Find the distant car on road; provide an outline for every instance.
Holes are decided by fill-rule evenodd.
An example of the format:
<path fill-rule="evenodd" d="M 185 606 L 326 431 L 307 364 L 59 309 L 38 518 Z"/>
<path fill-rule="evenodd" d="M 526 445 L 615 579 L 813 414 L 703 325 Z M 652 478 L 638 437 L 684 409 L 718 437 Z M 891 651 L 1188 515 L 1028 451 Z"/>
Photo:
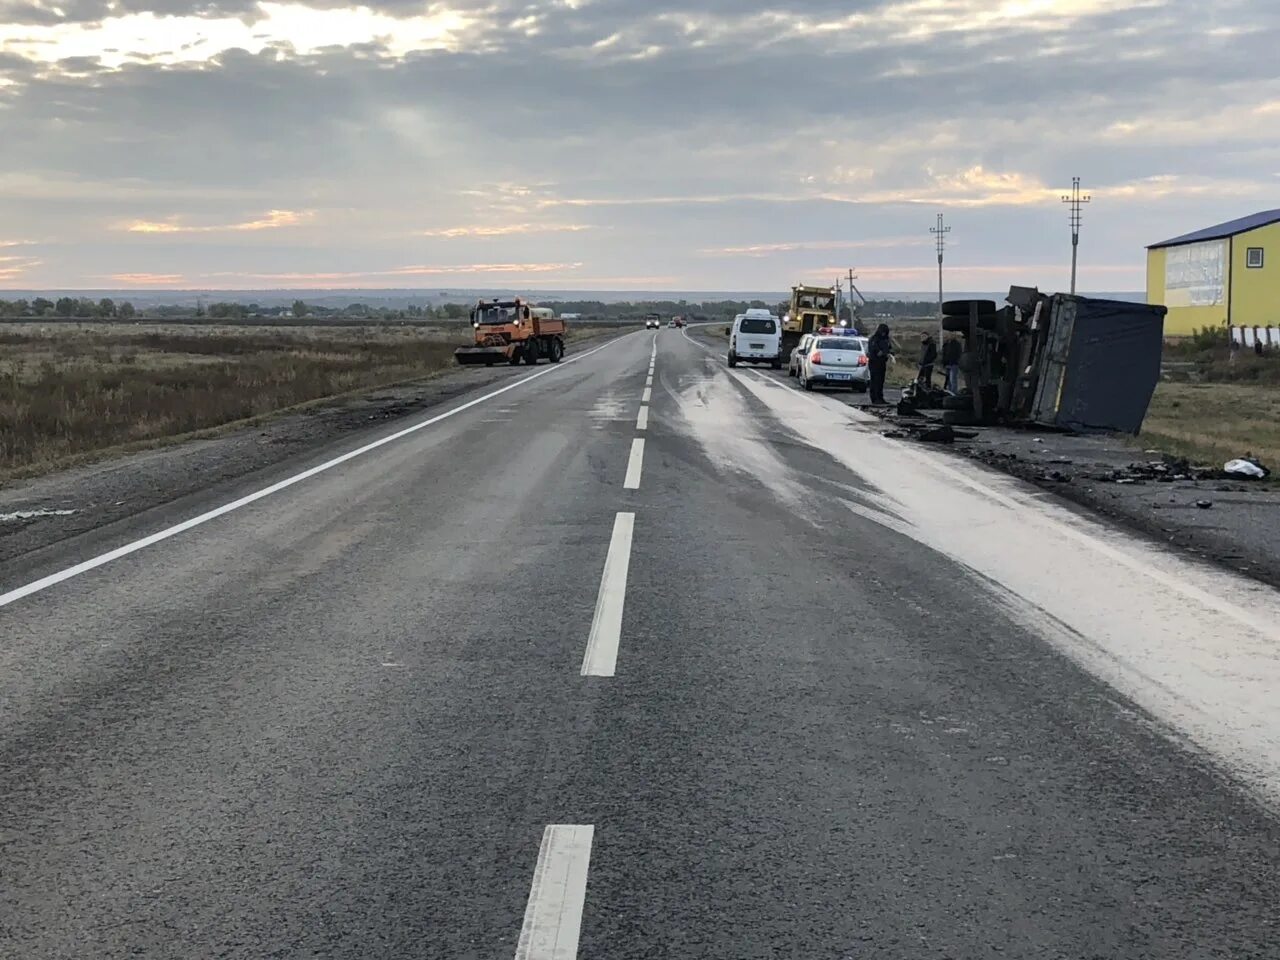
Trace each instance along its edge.
<path fill-rule="evenodd" d="M 673 319 L 668 322 L 668 328 L 676 328 L 678 325 L 675 319 Z"/>
<path fill-rule="evenodd" d="M 683 328 L 686 324 L 685 318 L 683 316 L 674 318 L 673 324 L 678 328 Z"/>
<path fill-rule="evenodd" d="M 800 386 L 807 390 L 812 390 L 818 387 L 846 387 L 852 390 L 865 390 L 869 387 L 870 372 L 868 362 L 866 338 L 846 336 L 830 336 L 814 335 L 808 345 L 808 350 L 798 359 L 798 379 Z"/>
<path fill-rule="evenodd" d="M 646 316 L 645 321 L 646 329 L 660 329 L 661 325 L 660 317 L 656 314 Z"/>

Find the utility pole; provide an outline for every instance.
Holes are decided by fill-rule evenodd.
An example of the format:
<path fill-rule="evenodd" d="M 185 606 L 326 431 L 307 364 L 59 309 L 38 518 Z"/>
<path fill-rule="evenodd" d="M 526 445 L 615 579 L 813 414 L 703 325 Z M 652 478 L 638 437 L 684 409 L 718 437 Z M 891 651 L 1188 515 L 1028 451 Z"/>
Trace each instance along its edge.
<path fill-rule="evenodd" d="M 947 234 L 951 231 L 951 227 L 944 224 L 944 213 L 938 212 L 936 226 L 929 229 L 935 238 L 938 268 L 938 311 L 939 333 L 937 344 L 940 352 L 945 336 L 945 332 L 943 328 L 943 270 L 944 254 Z"/>
<path fill-rule="evenodd" d="M 865 299 L 857 289 L 854 282 L 857 278 L 852 268 L 849 268 L 848 273 L 849 298 L 850 314 L 850 321 L 849 325 L 851 329 L 856 329 L 855 318 L 855 311 L 856 309 L 853 298 L 856 293 L 865 303 Z"/>
<path fill-rule="evenodd" d="M 1072 254 L 1070 292 L 1073 296 L 1076 292 L 1077 267 L 1079 236 L 1082 214 L 1081 209 L 1083 205 L 1090 202 L 1090 196 L 1081 194 L 1080 177 L 1073 177 L 1071 194 L 1062 196 L 1062 202 L 1070 205 L 1070 216 L 1069 220 L 1072 232 Z"/>
<path fill-rule="evenodd" d="M 835 309 L 835 326 L 840 327 L 841 297 L 841 281 L 838 277 L 834 285 L 835 299 L 834 303 Z"/>

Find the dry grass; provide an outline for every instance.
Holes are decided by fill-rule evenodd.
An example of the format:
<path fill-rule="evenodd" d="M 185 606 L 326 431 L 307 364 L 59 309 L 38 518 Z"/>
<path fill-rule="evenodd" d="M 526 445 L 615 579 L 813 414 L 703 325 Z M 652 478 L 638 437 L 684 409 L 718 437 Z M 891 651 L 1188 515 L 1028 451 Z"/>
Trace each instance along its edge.
<path fill-rule="evenodd" d="M 400 326 L 299 328 L 139 325 L 0 324 L 0 477 L 42 472 L 87 455 L 118 447 L 137 446 L 261 416 L 317 399 L 427 375 L 450 365 L 459 330 Z"/>
<path fill-rule="evenodd" d="M 1154 447 L 1201 462 L 1217 465 L 1250 452 L 1274 470 L 1280 467 L 1280 387 L 1246 383 L 1191 383 L 1161 382 L 1157 389 L 1139 440 L 1143 446 Z"/>

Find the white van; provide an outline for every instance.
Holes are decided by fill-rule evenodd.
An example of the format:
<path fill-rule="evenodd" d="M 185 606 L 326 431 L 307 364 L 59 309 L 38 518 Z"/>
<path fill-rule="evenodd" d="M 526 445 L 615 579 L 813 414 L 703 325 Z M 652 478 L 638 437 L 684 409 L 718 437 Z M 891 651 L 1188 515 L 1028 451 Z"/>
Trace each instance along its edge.
<path fill-rule="evenodd" d="M 731 329 L 728 354 L 728 365 L 733 368 L 739 362 L 770 363 L 774 369 L 781 369 L 782 364 L 781 343 L 781 326 L 779 320 L 766 309 L 754 308 L 736 316 Z"/>

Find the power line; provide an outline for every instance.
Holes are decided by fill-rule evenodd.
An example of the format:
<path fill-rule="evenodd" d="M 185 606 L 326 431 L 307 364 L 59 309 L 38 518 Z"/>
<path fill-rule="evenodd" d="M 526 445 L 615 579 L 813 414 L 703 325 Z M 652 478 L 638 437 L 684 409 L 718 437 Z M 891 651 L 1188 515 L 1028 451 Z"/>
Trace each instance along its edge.
<path fill-rule="evenodd" d="M 1081 193 L 1080 179 L 1077 175 L 1072 181 L 1072 190 L 1070 194 L 1062 196 L 1062 202 L 1069 204 L 1070 212 L 1069 221 L 1072 233 L 1072 257 L 1070 291 L 1074 295 L 1076 291 L 1077 268 L 1079 235 L 1082 218 L 1082 206 L 1089 203 L 1091 199 L 1089 195 Z"/>

